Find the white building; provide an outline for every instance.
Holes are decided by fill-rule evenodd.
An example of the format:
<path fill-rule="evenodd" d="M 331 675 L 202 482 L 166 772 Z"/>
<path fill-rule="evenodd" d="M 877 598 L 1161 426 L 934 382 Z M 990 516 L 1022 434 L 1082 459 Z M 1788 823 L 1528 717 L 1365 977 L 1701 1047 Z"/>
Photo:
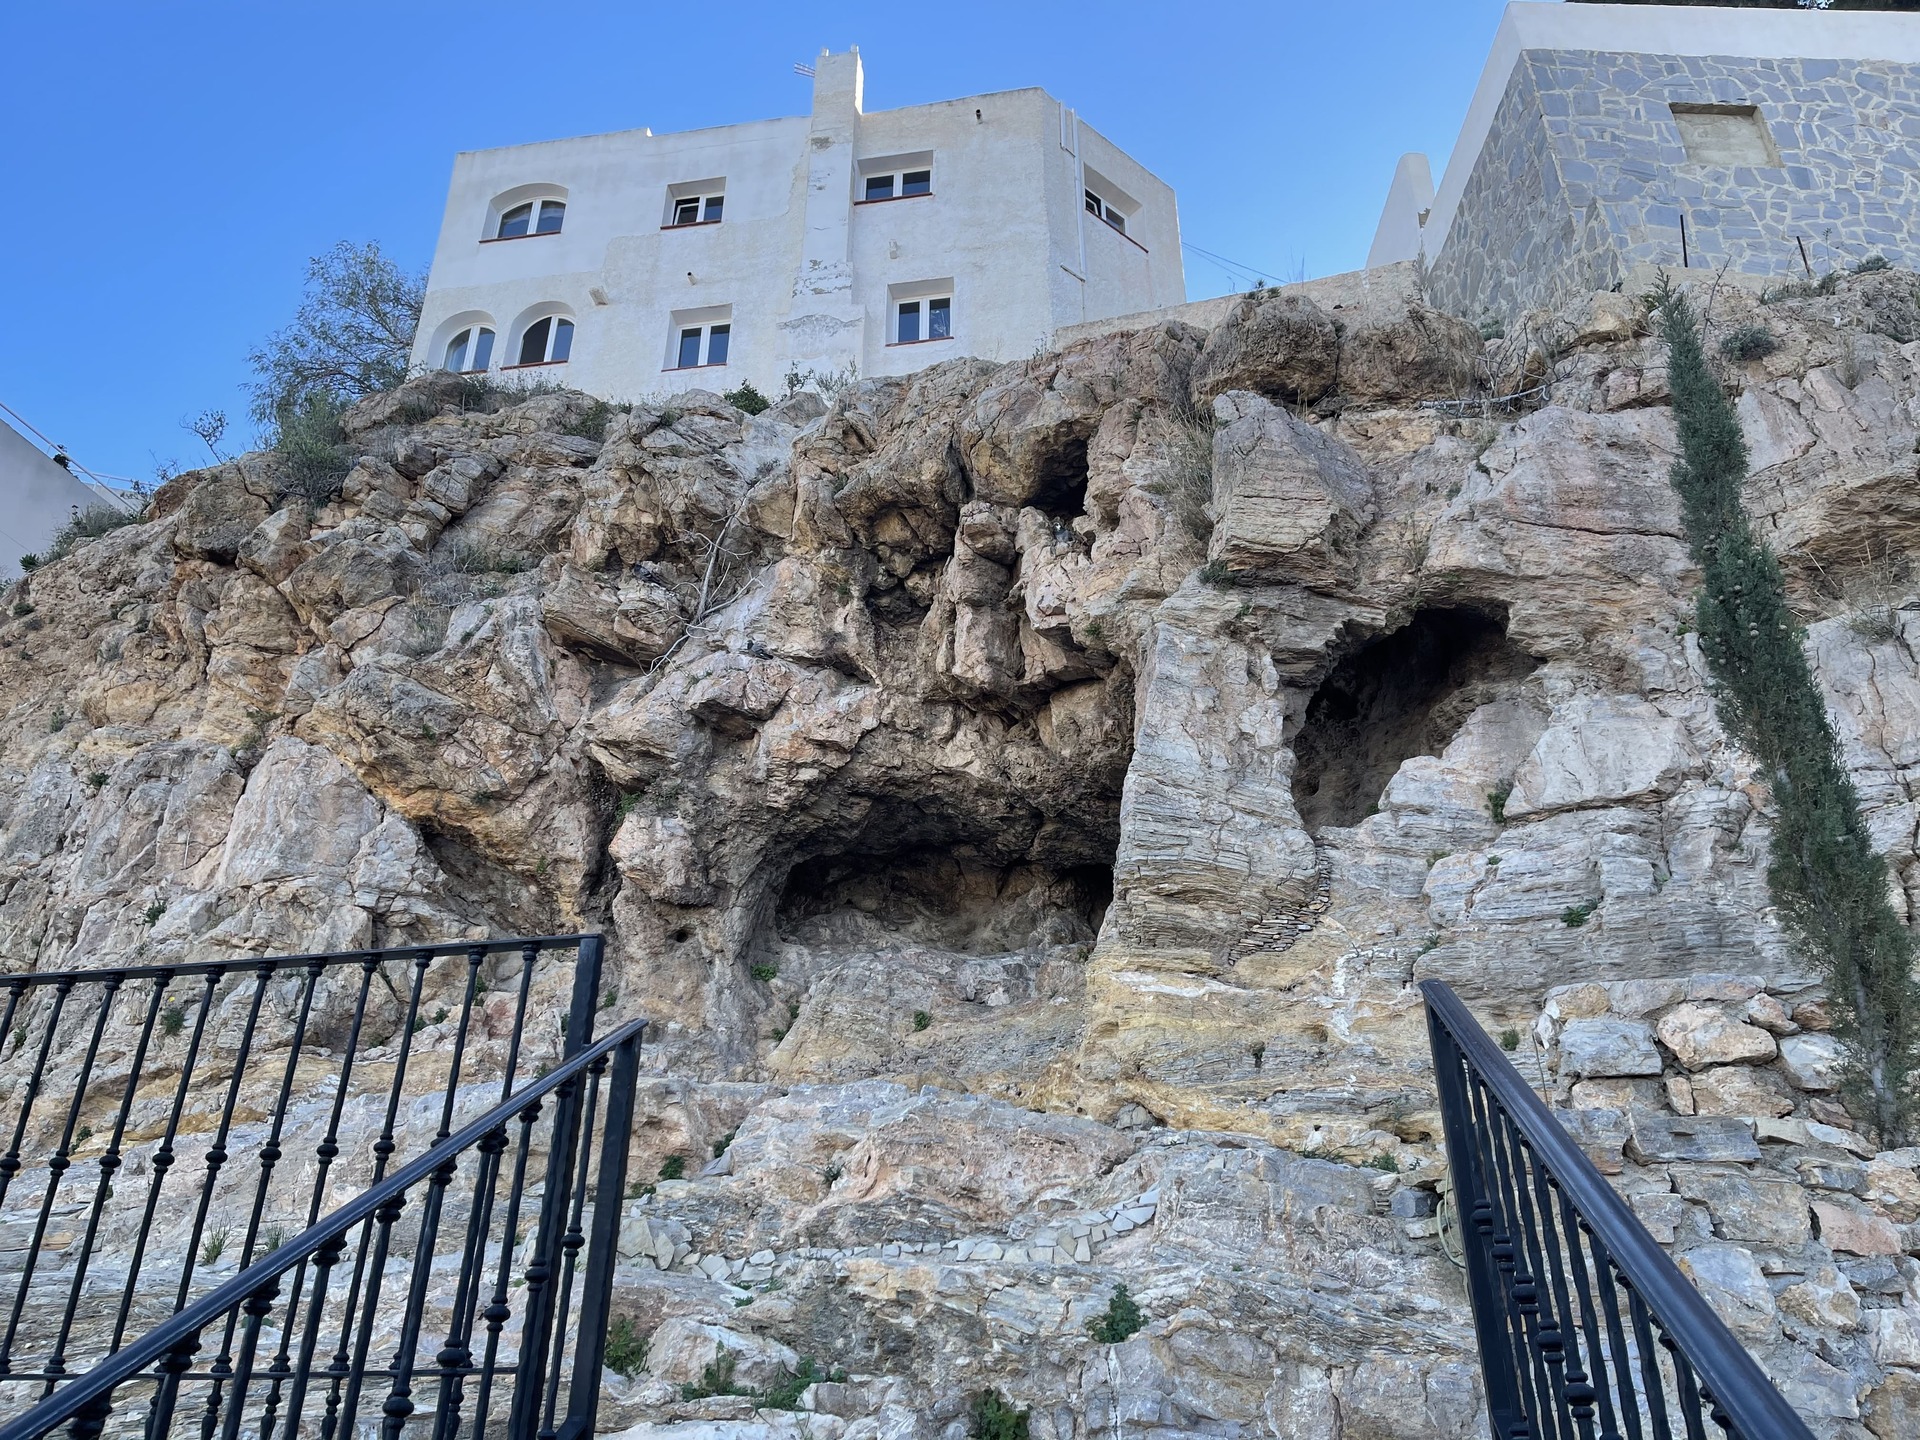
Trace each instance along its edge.
<path fill-rule="evenodd" d="M 106 502 L 130 509 L 126 500 L 90 485 L 4 422 L 0 422 L 0 587 L 20 576 L 19 561 L 24 554 L 43 554 L 58 532 L 79 512 Z"/>
<path fill-rule="evenodd" d="M 789 373 L 901 375 L 962 354 L 1002 361 L 1030 356 L 1062 327 L 1178 303 L 1186 298 L 1173 191 L 1039 88 L 866 114 L 858 51 L 818 58 L 811 115 L 656 136 L 646 129 L 467 153 L 457 158 L 412 359 L 416 366 L 546 377 L 617 401 L 690 388 L 728 390 L 746 381 L 777 398 Z"/>

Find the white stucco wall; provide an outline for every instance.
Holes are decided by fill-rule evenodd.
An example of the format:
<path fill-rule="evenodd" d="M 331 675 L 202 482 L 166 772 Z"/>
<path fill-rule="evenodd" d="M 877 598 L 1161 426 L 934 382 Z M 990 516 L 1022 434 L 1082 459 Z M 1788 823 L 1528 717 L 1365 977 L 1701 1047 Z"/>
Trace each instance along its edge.
<path fill-rule="evenodd" d="M 477 320 L 496 330 L 492 369 L 510 376 L 549 378 L 618 400 L 691 388 L 728 389 L 746 381 L 777 395 L 790 368 L 896 375 L 963 354 L 1004 361 L 1031 354 L 1063 326 L 1184 301 L 1177 211 L 1172 190 L 1039 88 L 866 114 L 857 52 L 819 57 L 811 115 L 660 136 L 639 130 L 463 154 L 457 157 L 412 360 L 420 369 L 439 365 L 450 337 Z M 951 280 L 952 338 L 903 346 L 891 343 L 891 305 L 901 289 L 926 291 Z M 725 367 L 669 369 L 676 314 L 730 314 L 731 350 Z M 543 189 L 568 202 L 563 230 L 552 235 L 488 241 L 502 195 L 518 199 Z M 931 155 L 932 194 L 858 204 L 868 161 L 901 155 Z M 577 325 L 567 364 L 512 369 L 525 324 L 544 313 L 566 313 Z M 725 213 L 720 224 L 665 229 L 670 186 L 724 179 Z M 1083 211 L 1082 201 L 1088 167 L 1133 209 L 1125 237 Z"/>
<path fill-rule="evenodd" d="M 1435 198 L 1428 157 L 1424 153 L 1412 152 L 1401 156 L 1366 262 L 1369 268 L 1418 259 L 1422 253 L 1422 231 Z"/>
<path fill-rule="evenodd" d="M 4 422 L 0 422 L 0 585 L 19 577 L 19 558 L 25 553 L 43 553 L 56 532 L 78 511 L 102 502 L 86 483 L 54 461 Z"/>
<path fill-rule="evenodd" d="M 1532 50 L 1591 51 L 1654 55 L 1875 60 L 1920 64 L 1920 15 L 1869 11 L 1745 9 L 1703 5 L 1666 6 L 1571 3 L 1514 0 L 1506 8 L 1461 131 L 1436 192 L 1418 244 L 1427 257 L 1439 256 L 1513 73 L 1524 52 Z M 1382 262 L 1408 257 L 1390 252 L 1403 244 L 1382 249 Z M 1384 235 L 1392 212 L 1391 200 L 1381 228 Z"/>

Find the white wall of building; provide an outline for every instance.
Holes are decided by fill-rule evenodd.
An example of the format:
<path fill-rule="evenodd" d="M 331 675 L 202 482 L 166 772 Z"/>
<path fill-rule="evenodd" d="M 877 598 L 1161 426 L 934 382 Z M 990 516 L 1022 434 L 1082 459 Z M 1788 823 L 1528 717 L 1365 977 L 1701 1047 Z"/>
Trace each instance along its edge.
<path fill-rule="evenodd" d="M 820 56 L 811 115 L 659 136 L 640 130 L 463 154 L 457 157 L 412 362 L 437 369 L 452 337 L 473 323 L 496 331 L 491 368 L 509 377 L 541 377 L 623 401 L 695 387 L 724 391 L 746 381 L 777 396 L 790 369 L 898 375 L 962 354 L 1003 361 L 1031 355 L 1061 327 L 1184 301 L 1176 201 L 1169 188 L 1041 90 L 1027 89 L 869 114 L 862 109 L 859 55 Z M 517 368 L 520 338 L 530 323 L 553 313 L 574 321 L 573 352 L 565 364 Z M 908 345 L 896 344 L 894 304 L 939 296 L 952 299 L 952 336 Z M 732 325 L 727 364 L 690 371 L 676 368 L 674 344 L 681 325 L 718 321 Z M 543 196 L 566 200 L 560 233 L 491 240 L 502 207 Z M 721 223 L 670 227 L 670 193 L 697 181 L 722 181 L 725 199 Z M 932 169 L 931 194 L 863 203 L 864 177 L 881 165 Z M 1127 218 L 1125 235 L 1085 211 L 1082 196 L 1090 182 Z"/>
<path fill-rule="evenodd" d="M 72 518 L 74 512 L 101 503 L 101 497 L 78 477 L 54 461 L 11 427 L 0 421 L 0 585 L 19 577 L 19 558 L 26 553 L 44 553 L 56 532 Z"/>

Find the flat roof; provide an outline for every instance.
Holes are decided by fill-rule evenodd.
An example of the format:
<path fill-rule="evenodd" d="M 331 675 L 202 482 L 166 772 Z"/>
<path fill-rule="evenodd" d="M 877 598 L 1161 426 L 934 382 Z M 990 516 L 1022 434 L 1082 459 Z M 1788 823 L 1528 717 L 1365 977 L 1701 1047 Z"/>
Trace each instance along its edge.
<path fill-rule="evenodd" d="M 1850 59 L 1920 63 L 1920 14 L 1847 10 L 1791 10 L 1692 5 L 1589 4 L 1514 0 L 1506 8 L 1478 86 L 1438 188 L 1427 226 L 1429 257 L 1440 252 L 1512 74 L 1525 51 L 1551 50 L 1766 59 Z"/>

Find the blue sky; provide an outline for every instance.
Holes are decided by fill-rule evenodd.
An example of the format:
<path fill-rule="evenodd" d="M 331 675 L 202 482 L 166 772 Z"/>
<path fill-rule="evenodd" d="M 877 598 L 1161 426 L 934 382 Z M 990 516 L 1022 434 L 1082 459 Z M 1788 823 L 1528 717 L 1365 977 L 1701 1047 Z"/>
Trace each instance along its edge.
<path fill-rule="evenodd" d="M 405 266 L 424 268 L 430 256 L 455 151 L 642 126 L 661 132 L 806 112 L 810 93 L 792 63 L 857 43 L 866 67 L 866 107 L 880 109 L 1029 85 L 1044 86 L 1175 187 L 1185 240 L 1282 280 L 1359 267 L 1399 154 L 1425 149 L 1439 170 L 1458 130 L 1503 7 L 1501 0 L 1296 0 L 1077 4 L 980 0 L 967 4 L 586 3 L 582 0 L 256 0 L 227 4 L 176 0 L 1 2 L 0 185 L 14 212 L 0 232 L 0 399 L 96 470 L 146 479 L 159 459 L 204 464 L 205 452 L 179 422 L 207 407 L 225 408 L 244 433 L 248 351 L 295 310 L 308 257 L 342 239 L 375 240 Z M 1185 271 L 1193 299 L 1246 285 L 1189 251 Z"/>

